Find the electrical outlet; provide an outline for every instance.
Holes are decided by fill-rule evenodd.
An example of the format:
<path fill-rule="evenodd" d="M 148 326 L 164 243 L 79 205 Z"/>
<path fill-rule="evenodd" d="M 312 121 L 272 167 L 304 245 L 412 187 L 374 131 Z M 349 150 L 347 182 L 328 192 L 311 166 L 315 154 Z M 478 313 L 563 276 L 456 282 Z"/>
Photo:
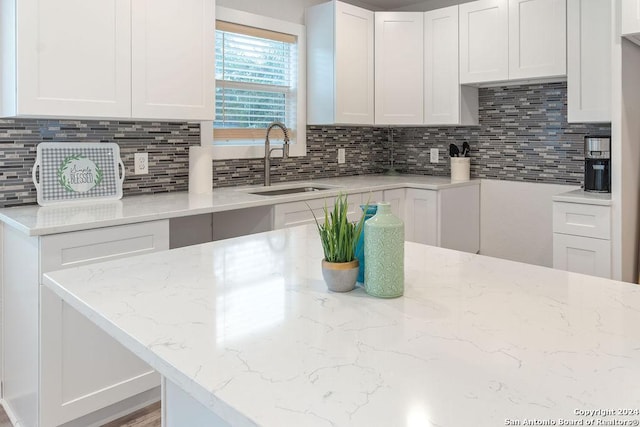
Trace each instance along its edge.
<path fill-rule="evenodd" d="M 431 148 L 430 151 L 430 163 L 438 163 L 439 161 L 439 152 L 438 148 Z"/>
<path fill-rule="evenodd" d="M 141 174 L 149 174 L 148 165 L 148 153 L 144 152 L 134 153 L 134 163 L 135 165 L 134 170 L 134 174 L 138 175 Z"/>
<path fill-rule="evenodd" d="M 339 148 L 338 151 L 338 164 L 344 164 L 345 162 L 345 149 L 343 148 Z"/>

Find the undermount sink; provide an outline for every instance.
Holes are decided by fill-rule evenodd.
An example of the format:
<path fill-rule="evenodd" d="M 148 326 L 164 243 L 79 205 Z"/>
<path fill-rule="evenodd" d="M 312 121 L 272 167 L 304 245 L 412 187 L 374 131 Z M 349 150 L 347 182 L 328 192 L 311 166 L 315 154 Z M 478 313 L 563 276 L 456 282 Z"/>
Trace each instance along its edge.
<path fill-rule="evenodd" d="M 249 194 L 259 195 L 266 196 L 271 196 L 291 194 L 311 192 L 315 192 L 332 189 L 334 187 L 325 187 L 319 186 L 308 185 L 304 186 L 288 188 L 284 188 L 267 190 L 258 190 L 250 192 Z"/>

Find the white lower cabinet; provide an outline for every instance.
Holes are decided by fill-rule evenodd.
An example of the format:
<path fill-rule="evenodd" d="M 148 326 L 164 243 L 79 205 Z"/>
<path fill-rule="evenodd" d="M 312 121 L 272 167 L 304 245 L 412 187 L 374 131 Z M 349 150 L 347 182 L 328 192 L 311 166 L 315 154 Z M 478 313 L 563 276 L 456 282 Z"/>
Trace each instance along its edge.
<path fill-rule="evenodd" d="M 324 221 L 324 207 L 332 208 L 336 198 L 332 196 L 331 197 L 321 198 L 298 202 L 283 203 L 274 206 L 273 215 L 273 229 L 279 229 L 309 224 L 315 224 L 314 214 L 320 223 Z M 348 198 L 349 207 L 347 216 L 350 221 L 355 221 L 359 219 L 362 213 L 360 208 L 361 194 L 350 194 Z"/>
<path fill-rule="evenodd" d="M 279 229 L 315 223 L 314 214 L 321 222 L 324 216 L 323 209 L 325 205 L 329 207 L 333 205 L 336 198 L 332 197 L 327 199 L 326 198 L 310 200 L 303 202 L 295 202 L 279 204 L 274 206 L 273 221 L 273 229 Z"/>
<path fill-rule="evenodd" d="M 611 231 L 611 210 L 609 206 L 594 205 L 578 203 L 553 202 L 553 266 L 557 269 L 607 278 L 611 278 L 611 243 L 610 239 Z"/>
<path fill-rule="evenodd" d="M 321 223 L 324 217 L 324 206 L 332 208 L 336 198 L 332 197 L 321 198 L 298 202 L 294 202 L 278 204 L 273 207 L 273 229 L 279 229 L 309 224 L 315 224 L 314 214 Z M 347 200 L 349 205 L 348 214 L 349 221 L 356 221 L 360 219 L 362 212 L 360 205 L 367 204 L 374 204 L 383 200 L 387 201 L 387 197 L 393 197 L 397 207 L 404 202 L 404 189 L 397 190 L 377 191 L 370 192 L 349 194 Z M 397 214 L 397 208 L 394 208 L 392 203 L 392 211 Z"/>
<path fill-rule="evenodd" d="M 479 212 L 480 208 L 479 185 L 473 185 L 439 190 L 407 189 L 406 194 L 404 214 L 405 218 L 405 239 L 410 241 L 473 253 L 479 252 Z"/>
<path fill-rule="evenodd" d="M 349 209 L 348 216 L 351 221 L 357 221 L 362 213 L 359 205 L 381 201 L 389 202 L 393 214 L 405 222 L 405 240 L 415 242 L 475 253 L 479 251 L 479 184 L 436 190 L 405 188 L 354 194 L 349 195 Z M 331 197 L 301 202 L 285 203 L 273 206 L 274 229 L 277 229 L 315 223 L 311 209 L 318 219 L 322 220 L 325 201 L 330 208 L 336 198 Z"/>
<path fill-rule="evenodd" d="M 554 233 L 553 245 L 554 263 L 554 268 L 579 273 L 607 278 L 611 278 L 611 245 L 609 240 L 598 239 L 579 236 L 569 235 L 558 233 Z"/>
<path fill-rule="evenodd" d="M 414 189 L 406 189 L 405 208 L 405 240 L 431 245 L 437 245 L 438 239 L 437 202 L 437 191 Z"/>
<path fill-rule="evenodd" d="M 129 407 L 121 402 L 158 387 L 160 383 L 159 377 L 151 368 L 46 288 L 40 284 L 42 274 L 54 270 L 169 249 L 169 220 L 157 221 L 35 237 L 30 237 L 6 226 L 3 241 L 6 253 L 22 254 L 21 258 L 6 264 L 3 274 L 5 289 L 4 310 L 6 322 L 5 330 L 9 335 L 9 342 L 5 347 L 5 372 L 12 372 L 4 383 L 4 400 L 15 417 L 26 427 L 38 426 L 42 427 L 57 426 L 70 422 L 74 425 L 93 425 L 110 417 L 108 406 L 118 413 L 133 409 L 138 402 Z M 20 331 L 20 336 L 13 336 L 16 330 Z"/>
<path fill-rule="evenodd" d="M 384 190 L 383 195 L 383 201 L 390 203 L 392 213 L 404 221 L 405 219 L 405 205 L 406 189 L 402 188 L 403 189 Z"/>

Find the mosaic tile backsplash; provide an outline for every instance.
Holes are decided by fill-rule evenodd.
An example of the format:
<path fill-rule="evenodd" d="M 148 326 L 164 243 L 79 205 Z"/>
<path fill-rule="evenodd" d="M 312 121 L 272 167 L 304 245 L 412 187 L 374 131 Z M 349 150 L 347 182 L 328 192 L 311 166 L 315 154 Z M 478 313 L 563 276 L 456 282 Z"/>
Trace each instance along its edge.
<path fill-rule="evenodd" d="M 36 191 L 32 181 L 31 170 L 35 161 L 37 144 L 41 142 L 114 142 L 119 145 L 121 157 L 125 166 L 125 179 L 123 186 L 123 195 L 188 190 L 188 146 L 200 144 L 199 124 L 108 121 L 44 120 L 30 119 L 0 119 L 0 207 L 5 207 L 36 203 Z M 134 152 L 149 152 L 149 175 L 134 175 Z"/>
<path fill-rule="evenodd" d="M 455 143 L 461 151 L 463 142 L 467 141 L 471 148 L 471 177 L 508 180 L 577 185 L 582 185 L 584 169 L 584 135 L 611 135 L 611 124 L 567 124 L 567 82 L 545 84 L 483 88 L 479 92 L 479 126 L 465 127 L 392 128 L 395 148 L 396 165 L 399 170 L 428 175 L 449 175 L 449 143 Z M 437 164 L 429 163 L 429 152 L 430 148 L 438 148 L 442 161 Z"/>
<path fill-rule="evenodd" d="M 309 126 L 307 130 L 308 155 L 302 158 L 272 159 L 272 182 L 376 173 L 381 173 L 388 167 L 392 157 L 396 168 L 404 172 L 445 176 L 449 174 L 448 145 L 455 142 L 461 149 L 463 140 L 471 145 L 471 177 L 581 185 L 583 170 L 583 135 L 610 135 L 610 125 L 582 124 L 566 124 L 566 83 L 550 83 L 480 89 L 480 125 L 472 127 L 410 128 Z M 188 190 L 188 146 L 200 144 L 199 125 L 194 123 L 9 119 L 0 119 L 0 207 L 4 207 L 36 203 L 36 192 L 31 180 L 31 168 L 35 160 L 37 143 L 47 141 L 117 142 L 127 171 L 122 193 L 126 195 Z M 214 161 L 214 187 L 222 187 L 263 183 L 263 161 L 259 159 Z M 133 175 L 134 152 L 149 152 L 149 175 Z M 430 148 L 439 148 L 441 163 L 429 164 Z M 337 148 L 346 148 L 346 164 L 337 164 Z"/>
<path fill-rule="evenodd" d="M 285 160 L 274 158 L 271 163 L 271 183 L 319 178 L 380 173 L 384 171 L 383 166 L 387 158 L 383 141 L 387 141 L 387 128 L 361 127 L 333 127 L 307 126 L 307 155 L 303 157 L 289 158 Z M 243 159 L 241 160 L 214 160 L 214 187 L 257 184 L 263 183 L 264 177 L 264 159 Z M 345 164 L 337 164 L 337 152 L 339 148 L 345 148 Z"/>

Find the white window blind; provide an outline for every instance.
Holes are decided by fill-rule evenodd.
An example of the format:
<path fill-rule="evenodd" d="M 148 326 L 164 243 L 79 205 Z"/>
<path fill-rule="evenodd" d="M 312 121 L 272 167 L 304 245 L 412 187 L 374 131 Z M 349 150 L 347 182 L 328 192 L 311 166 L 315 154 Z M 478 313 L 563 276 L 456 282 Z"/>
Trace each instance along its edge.
<path fill-rule="evenodd" d="M 263 141 L 266 127 L 273 121 L 283 122 L 289 128 L 294 129 L 296 120 L 297 51 L 296 36 L 220 21 L 216 22 L 216 119 L 214 125 L 214 139 L 216 143 L 238 144 L 239 139 L 243 145 L 249 140 Z M 277 138 L 282 136 L 274 132 L 273 136 Z"/>

